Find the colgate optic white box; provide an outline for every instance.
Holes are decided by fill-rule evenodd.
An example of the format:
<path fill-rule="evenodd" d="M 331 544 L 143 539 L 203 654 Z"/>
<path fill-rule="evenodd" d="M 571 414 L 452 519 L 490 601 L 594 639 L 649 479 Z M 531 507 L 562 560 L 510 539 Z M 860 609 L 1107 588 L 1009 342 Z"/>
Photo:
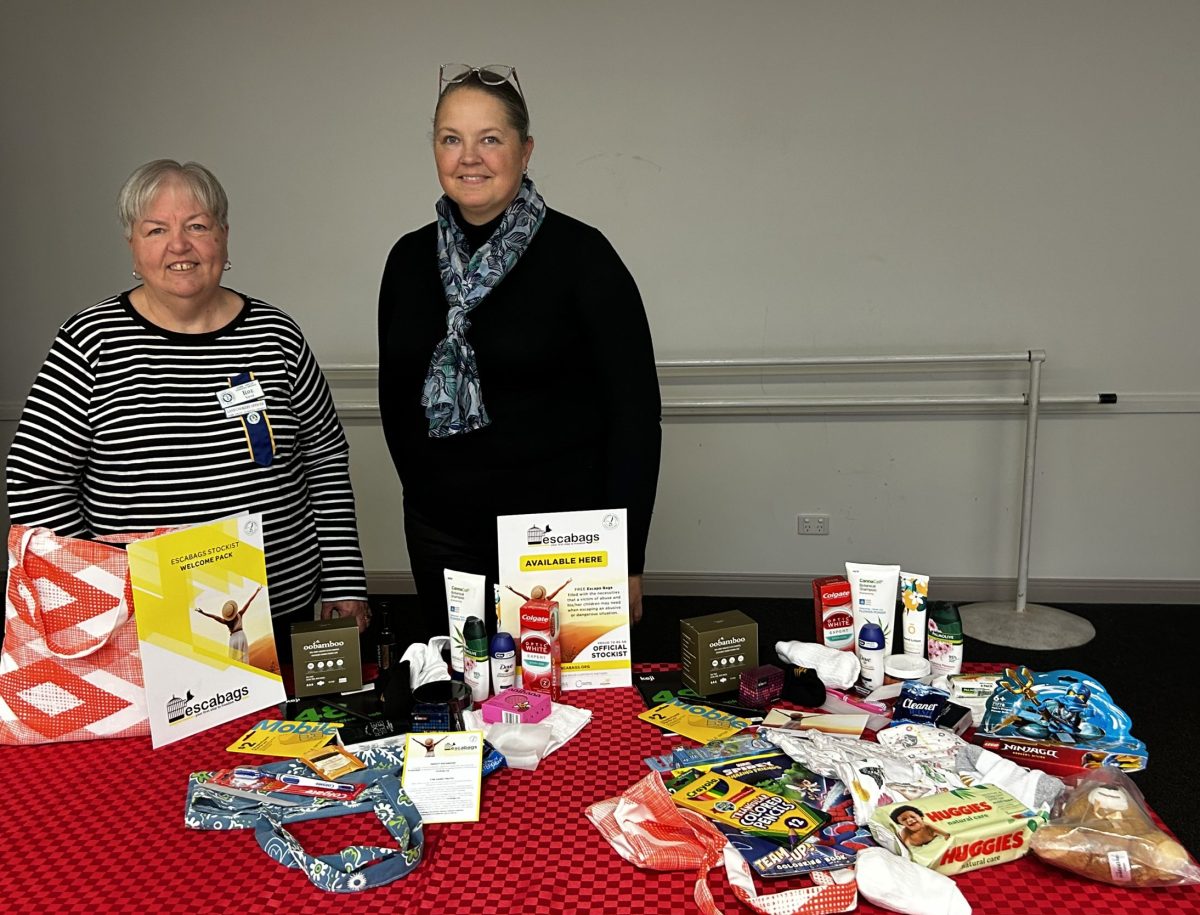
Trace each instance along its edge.
<path fill-rule="evenodd" d="M 525 602 L 520 609 L 520 643 L 523 686 L 526 690 L 548 694 L 554 702 L 561 697 L 561 653 L 559 623 L 559 606 L 557 601 L 532 599 Z"/>

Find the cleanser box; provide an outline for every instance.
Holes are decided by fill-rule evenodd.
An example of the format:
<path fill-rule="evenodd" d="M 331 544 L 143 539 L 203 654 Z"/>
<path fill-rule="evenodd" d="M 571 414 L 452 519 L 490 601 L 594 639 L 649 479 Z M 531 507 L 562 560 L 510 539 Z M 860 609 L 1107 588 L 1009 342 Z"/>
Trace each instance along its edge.
<path fill-rule="evenodd" d="M 680 620 L 680 641 L 683 685 L 702 697 L 738 690 L 740 673 L 758 667 L 758 624 L 743 612 L 734 610 L 727 612 Z"/>
<path fill-rule="evenodd" d="M 300 696 L 320 695 L 358 690 L 363 688 L 359 634 L 355 618 L 347 617 L 294 623 L 291 628 L 295 695 Z"/>

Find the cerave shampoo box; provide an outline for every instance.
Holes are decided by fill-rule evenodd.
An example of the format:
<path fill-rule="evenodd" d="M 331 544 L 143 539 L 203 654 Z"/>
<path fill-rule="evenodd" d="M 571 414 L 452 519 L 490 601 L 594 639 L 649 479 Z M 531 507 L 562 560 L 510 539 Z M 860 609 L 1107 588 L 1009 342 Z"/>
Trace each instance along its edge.
<path fill-rule="evenodd" d="M 755 621 L 742 612 L 737 610 L 680 620 L 680 641 L 683 685 L 701 696 L 710 696 L 737 690 L 741 672 L 758 667 L 758 627 Z"/>

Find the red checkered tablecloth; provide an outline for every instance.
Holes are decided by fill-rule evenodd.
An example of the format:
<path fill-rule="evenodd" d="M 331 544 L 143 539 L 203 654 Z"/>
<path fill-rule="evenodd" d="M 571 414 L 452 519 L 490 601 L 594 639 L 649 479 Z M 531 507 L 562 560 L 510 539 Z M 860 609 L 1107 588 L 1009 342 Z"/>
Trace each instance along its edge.
<path fill-rule="evenodd" d="M 247 759 L 227 753 L 224 748 L 263 715 L 255 715 L 154 751 L 146 738 L 0 749 L 3 807 L 0 817 L 0 910 L 11 912 L 130 912 L 142 910 L 195 914 L 228 910 L 253 913 L 288 912 L 331 906 L 339 913 L 524 913 L 613 913 L 619 915 L 693 912 L 694 873 L 642 871 L 620 859 L 582 813 L 587 804 L 617 795 L 647 772 L 642 758 L 663 753 L 679 742 L 634 717 L 644 708 L 637 692 L 631 688 L 567 693 L 566 702 L 593 710 L 593 722 L 533 771 L 502 770 L 485 780 L 481 820 L 474 824 L 430 824 L 424 861 L 413 874 L 389 886 L 358 895 L 326 894 L 312 887 L 299 871 L 285 869 L 262 854 L 249 831 L 220 833 L 188 830 L 182 825 L 188 772 L 227 766 Z M 1077 878 L 1030 857 L 971 873 L 956 879 L 976 913 L 1115 915 L 1200 912 L 1200 892 L 1195 888 L 1123 890 Z M 293 831 L 315 853 L 329 853 L 354 843 L 384 843 L 389 838 L 372 814 L 293 825 Z M 718 905 L 726 913 L 743 912 L 719 867 L 708 878 Z M 799 879 L 758 884 L 761 893 L 806 885 Z M 859 912 L 882 911 L 863 901 Z"/>

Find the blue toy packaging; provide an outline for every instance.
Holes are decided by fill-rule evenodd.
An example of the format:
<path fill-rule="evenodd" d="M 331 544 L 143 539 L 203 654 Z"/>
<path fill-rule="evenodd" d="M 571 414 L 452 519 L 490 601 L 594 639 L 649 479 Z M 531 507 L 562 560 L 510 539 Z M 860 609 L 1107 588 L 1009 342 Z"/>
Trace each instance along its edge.
<path fill-rule="evenodd" d="M 1139 771 L 1147 766 L 1146 744 L 1130 736 L 1131 720 L 1099 682 L 1075 670 L 1060 670 L 1038 673 L 1020 667 L 1006 669 L 987 702 L 987 709 L 973 738 L 977 744 L 1021 763 L 1063 776 L 1108 765 L 1127 771 Z"/>

